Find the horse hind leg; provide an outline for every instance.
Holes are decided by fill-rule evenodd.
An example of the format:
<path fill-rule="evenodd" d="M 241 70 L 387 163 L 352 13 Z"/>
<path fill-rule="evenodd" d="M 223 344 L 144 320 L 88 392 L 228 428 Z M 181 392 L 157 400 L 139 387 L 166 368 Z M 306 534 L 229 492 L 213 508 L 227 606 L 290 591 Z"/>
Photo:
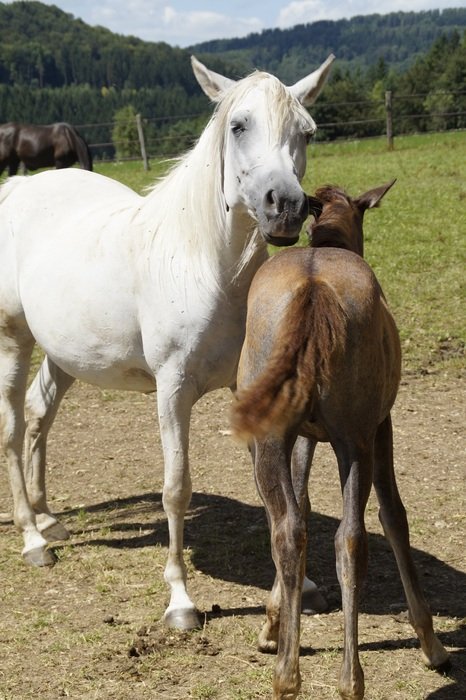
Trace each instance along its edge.
<path fill-rule="evenodd" d="M 311 507 L 308 492 L 308 481 L 313 457 L 317 441 L 298 436 L 294 445 L 291 461 L 291 476 L 295 498 L 305 522 L 308 523 Z M 264 653 L 276 653 L 278 646 L 280 615 L 281 588 L 279 578 L 277 573 L 267 601 L 266 611 L 267 615 L 265 623 L 259 634 L 258 643 L 258 649 Z M 311 615 L 324 612 L 328 609 L 328 604 L 315 583 L 304 575 L 301 598 L 301 613 Z M 267 509 L 266 510 L 270 530 L 270 517 Z M 254 462 L 255 449 L 252 447 L 253 461 Z"/>
<path fill-rule="evenodd" d="M 425 664 L 432 668 L 440 669 L 448 665 L 448 653 L 435 635 L 433 629 L 432 615 L 421 589 L 412 557 L 409 539 L 409 530 L 406 512 L 400 497 L 396 482 L 393 463 L 393 443 L 391 419 L 389 415 L 378 429 L 375 444 L 375 457 L 374 484 L 380 508 L 379 516 L 385 535 L 393 550 L 396 559 L 408 604 L 410 621 L 419 639 Z"/>
<path fill-rule="evenodd" d="M 315 441 L 298 435 L 292 453 L 291 468 L 293 487 L 296 499 L 304 519 L 308 522 L 311 510 L 311 506 L 308 494 L 308 480 L 316 445 Z M 275 653 L 278 646 L 278 636 L 280 613 L 280 588 L 278 575 L 276 575 L 267 603 L 267 620 L 259 635 L 258 644 L 258 649 L 264 653 Z M 328 610 L 328 603 L 315 583 L 305 575 L 303 581 L 301 599 L 301 612 L 306 615 L 313 615 L 322 613 Z M 253 464 L 255 463 L 255 448 L 253 442 L 250 447 Z M 270 530 L 270 520 L 266 509 L 267 516 Z"/>
<path fill-rule="evenodd" d="M 45 478 L 46 470 L 46 446 L 48 433 L 56 416 L 60 403 L 66 392 L 74 382 L 74 378 L 59 368 L 47 355 L 43 361 L 26 395 L 25 407 L 26 421 L 25 450 L 25 476 L 29 499 L 36 515 L 37 527 L 45 539 L 50 542 L 68 539 L 70 534 L 50 510 L 47 503 Z"/>
<path fill-rule="evenodd" d="M 308 484 L 311 467 L 316 445 L 316 441 L 302 436 L 298 436 L 293 449 L 292 456 L 292 473 L 293 487 L 297 501 L 304 518 L 309 521 L 311 510 L 311 505 L 309 497 Z M 316 584 L 306 576 L 304 577 L 301 600 L 301 610 L 303 614 L 310 615 L 322 613 L 328 610 L 328 602 L 320 591 Z"/>
<path fill-rule="evenodd" d="M 334 445 L 338 463 L 343 496 L 343 516 L 335 538 L 337 572 L 342 594 L 342 605 L 344 620 L 343 660 L 339 680 L 339 693 L 344 700 L 361 700 L 364 696 L 364 676 L 358 653 L 358 624 L 359 598 L 367 570 L 368 548 L 364 519 L 364 513 L 372 483 L 373 450 L 371 443 L 364 446 L 348 443 L 342 443 Z"/>
<path fill-rule="evenodd" d="M 271 535 L 272 555 L 277 571 L 277 576 L 267 604 L 267 619 L 259 637 L 259 649 L 268 652 L 277 651 L 273 685 L 273 700 L 292 700 L 297 697 L 301 682 L 299 667 L 299 653 L 301 598 L 302 583 L 304 575 L 306 548 L 306 516 L 302 513 L 294 491 L 290 465 L 291 455 L 291 447 L 287 445 L 285 439 L 269 437 L 256 443 L 255 458 L 255 473 L 257 486 L 268 514 Z"/>
<path fill-rule="evenodd" d="M 24 412 L 24 403 L 27 381 L 27 375 L 34 341 L 28 330 L 17 325 L 10 319 L 4 319 L 0 326 L 0 437 L 8 465 L 10 486 L 12 494 L 14 511 L 13 515 L 14 523 L 23 535 L 24 545 L 22 556 L 29 563 L 36 566 L 46 566 L 55 564 L 55 556 L 47 547 L 47 542 L 38 530 L 34 512 L 29 501 L 25 484 L 22 461 L 22 452 L 25 429 Z"/>

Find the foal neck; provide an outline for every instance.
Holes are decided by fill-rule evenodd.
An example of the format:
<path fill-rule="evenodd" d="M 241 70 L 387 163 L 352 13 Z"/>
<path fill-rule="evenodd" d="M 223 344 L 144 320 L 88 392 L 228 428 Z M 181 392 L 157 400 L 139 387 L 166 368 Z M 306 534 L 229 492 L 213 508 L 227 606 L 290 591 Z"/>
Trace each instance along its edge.
<path fill-rule="evenodd" d="M 351 199 L 344 191 L 332 186 L 327 186 L 317 191 L 316 196 L 323 204 L 322 213 L 308 230 L 312 247 L 335 247 L 351 251 L 363 257 L 363 233 L 362 224 L 363 218 L 361 212 Z"/>

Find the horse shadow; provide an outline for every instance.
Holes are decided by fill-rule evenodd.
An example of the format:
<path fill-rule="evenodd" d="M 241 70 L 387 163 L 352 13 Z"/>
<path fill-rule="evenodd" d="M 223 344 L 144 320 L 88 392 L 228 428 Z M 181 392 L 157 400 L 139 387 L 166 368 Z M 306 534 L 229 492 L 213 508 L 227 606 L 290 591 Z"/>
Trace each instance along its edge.
<path fill-rule="evenodd" d="M 274 579 L 274 568 L 271 556 L 269 531 L 264 508 L 219 495 L 194 492 L 185 521 L 185 546 L 189 547 L 192 562 L 197 570 L 215 579 L 264 589 L 264 604 Z M 98 515 L 98 525 L 91 519 L 80 524 L 81 509 L 65 509 L 59 514 L 72 533 L 71 547 L 103 546 L 120 549 L 137 549 L 158 545 L 168 547 L 168 528 L 163 509 L 161 493 L 145 493 L 139 495 L 101 502 L 85 508 L 86 516 Z M 395 560 L 389 545 L 382 534 L 368 533 L 369 561 L 365 588 L 361 597 L 360 611 L 367 614 L 403 616 L 407 607 Z M 460 618 L 466 618 L 466 574 L 424 551 L 412 547 L 412 553 L 424 592 L 434 614 Z M 340 520 L 314 511 L 310 517 L 307 572 L 325 593 L 332 611 L 341 607 L 340 590 L 336 574 L 333 540 Z M 444 646 L 456 648 L 451 654 L 451 668 L 445 672 L 453 683 L 429 694 L 425 700 L 464 700 L 466 688 L 466 622 L 455 630 L 437 633 Z M 387 640 L 360 644 L 360 650 L 374 651 L 411 647 L 418 642 L 413 636 L 405 639 Z M 205 612 L 207 621 L 219 614 L 224 616 L 264 614 L 264 606 L 245 606 Z M 301 648 L 301 655 L 316 654 L 319 648 Z M 104 527 L 109 536 L 102 536 L 103 517 L 107 513 L 109 518 Z M 79 536 L 84 530 L 86 537 L 80 541 Z"/>
<path fill-rule="evenodd" d="M 185 546 L 190 549 L 192 563 L 197 570 L 215 579 L 264 589 L 264 602 L 273 582 L 274 568 L 270 551 L 270 537 L 264 508 L 219 495 L 194 492 L 185 521 Z M 97 526 L 85 526 L 86 539 L 71 546 L 105 546 L 121 549 L 131 549 L 157 545 L 168 547 L 168 528 L 163 509 L 161 493 L 147 493 L 100 503 L 86 508 L 87 514 L 108 512 L 110 523 L 105 523 L 110 536 L 100 537 L 102 517 Z M 394 556 L 383 534 L 368 533 L 369 561 L 365 589 L 361 597 L 360 611 L 367 614 L 400 616 L 405 621 L 406 602 Z M 466 617 L 466 574 L 424 551 L 412 548 L 413 557 L 424 592 L 434 614 L 460 618 Z M 310 517 L 307 572 L 325 593 L 332 611 L 341 607 L 341 595 L 335 569 L 334 538 L 340 520 L 314 511 Z M 437 635 L 444 645 L 456 649 L 451 654 L 451 667 L 445 673 L 452 683 L 429 694 L 425 700 L 464 700 L 466 688 L 466 623 L 451 631 L 441 632 Z M 360 644 L 360 650 L 377 651 L 419 646 L 414 634 L 406 638 Z M 264 615 L 264 606 L 245 606 L 205 612 L 206 621 L 216 616 Z M 79 510 L 66 510 L 61 514 L 66 520 L 78 516 Z M 319 648 L 301 648 L 301 655 L 316 654 Z M 91 537 L 93 528 L 97 536 Z"/>
<path fill-rule="evenodd" d="M 219 495 L 194 492 L 185 521 L 185 546 L 189 547 L 192 563 L 197 570 L 213 578 L 269 590 L 273 582 L 274 568 L 270 551 L 270 537 L 264 508 Z M 108 512 L 110 521 L 104 524 L 110 536 L 99 536 L 103 524 L 99 517 L 99 526 L 83 525 L 87 535 L 85 541 L 72 543 L 73 547 L 88 546 L 105 546 L 121 549 L 131 549 L 157 545 L 168 547 L 168 526 L 163 510 L 161 493 L 145 493 L 140 495 L 103 502 L 85 508 L 87 514 Z M 393 554 L 383 534 L 368 533 L 369 555 L 368 571 L 360 608 L 362 612 L 370 614 L 397 614 L 406 609 L 404 594 Z M 413 548 L 412 552 L 422 586 L 434 614 L 466 617 L 466 574 L 424 551 Z M 314 511 L 310 516 L 307 572 L 325 592 L 333 609 L 341 605 L 340 591 L 335 568 L 334 537 L 340 520 Z M 72 520 L 79 515 L 79 510 L 66 509 L 60 514 L 73 532 L 83 528 Z"/>

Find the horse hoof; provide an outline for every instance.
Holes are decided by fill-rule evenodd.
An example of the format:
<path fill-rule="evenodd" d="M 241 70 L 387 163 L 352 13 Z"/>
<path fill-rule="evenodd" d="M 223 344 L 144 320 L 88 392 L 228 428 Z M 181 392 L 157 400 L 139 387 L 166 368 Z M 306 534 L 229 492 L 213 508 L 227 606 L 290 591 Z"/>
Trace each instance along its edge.
<path fill-rule="evenodd" d="M 163 620 L 165 625 L 172 629 L 185 630 L 192 630 L 202 628 L 202 622 L 198 613 L 195 609 L 187 608 L 185 609 L 180 609 L 168 611 L 165 614 Z"/>
<path fill-rule="evenodd" d="M 13 516 L 11 513 L 5 512 L 1 512 L 0 515 L 0 523 L 3 524 L 9 524 L 13 522 Z"/>
<path fill-rule="evenodd" d="M 42 567 L 53 566 L 57 560 L 56 556 L 52 550 L 39 547 L 39 548 L 32 549 L 22 553 L 24 561 L 33 566 L 38 567 Z"/>
<path fill-rule="evenodd" d="M 49 542 L 61 541 L 69 539 L 70 535 L 68 531 L 59 521 L 51 525 L 40 531 L 42 536 Z"/>
<path fill-rule="evenodd" d="M 325 612 L 328 608 L 328 604 L 327 601 L 317 588 L 314 590 L 303 592 L 301 600 L 301 613 L 307 615 L 313 615 Z"/>
<path fill-rule="evenodd" d="M 278 641 L 271 639 L 263 639 L 259 638 L 257 646 L 258 650 L 262 653 L 271 654 L 276 654 L 278 647 Z"/>
<path fill-rule="evenodd" d="M 447 671 L 451 668 L 451 663 L 450 656 L 437 637 L 434 636 L 428 656 L 423 650 L 422 654 L 424 663 L 427 667 L 440 673 L 443 673 Z"/>

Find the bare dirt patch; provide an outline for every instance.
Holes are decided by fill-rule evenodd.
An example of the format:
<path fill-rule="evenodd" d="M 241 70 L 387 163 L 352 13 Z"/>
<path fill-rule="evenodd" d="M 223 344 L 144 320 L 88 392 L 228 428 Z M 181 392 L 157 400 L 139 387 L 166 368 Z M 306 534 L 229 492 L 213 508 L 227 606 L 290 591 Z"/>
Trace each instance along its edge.
<path fill-rule="evenodd" d="M 159 622 L 168 598 L 163 576 L 168 532 L 161 502 L 163 468 L 153 397 L 103 392 L 77 383 L 65 399 L 50 438 L 48 480 L 51 503 L 73 534 L 70 541 L 57 548 L 59 562 L 53 569 L 33 570 L 20 560 L 21 541 L 10 521 L 0 525 L 1 539 L 0 700 L 112 699 L 171 700 L 198 699 L 243 700 L 269 697 L 274 659 L 256 652 L 255 641 L 264 617 L 264 602 L 273 577 L 266 520 L 255 488 L 248 453 L 228 435 L 229 392 L 210 393 L 194 409 L 191 452 L 194 495 L 185 528 L 190 592 L 205 617 L 205 629 L 192 633 L 166 631 Z M 366 510 L 371 562 L 360 615 L 360 647 L 366 677 L 366 700 L 463 700 L 466 696 L 466 603 L 464 427 L 466 402 L 462 380 L 429 375 L 404 378 L 394 413 L 395 451 L 399 484 L 408 512 L 415 557 L 441 640 L 451 652 L 454 667 L 446 677 L 423 668 L 419 648 L 407 620 L 405 603 L 393 558 L 378 523 L 376 503 L 372 497 Z M 301 669 L 303 679 L 302 698 L 336 699 L 336 681 L 341 658 L 342 620 L 332 541 L 342 509 L 334 456 L 324 444 L 317 451 L 310 484 L 313 512 L 310 526 L 309 571 L 330 599 L 330 613 L 303 618 Z M 0 477 L 0 512 L 11 508 L 5 472 Z"/>

